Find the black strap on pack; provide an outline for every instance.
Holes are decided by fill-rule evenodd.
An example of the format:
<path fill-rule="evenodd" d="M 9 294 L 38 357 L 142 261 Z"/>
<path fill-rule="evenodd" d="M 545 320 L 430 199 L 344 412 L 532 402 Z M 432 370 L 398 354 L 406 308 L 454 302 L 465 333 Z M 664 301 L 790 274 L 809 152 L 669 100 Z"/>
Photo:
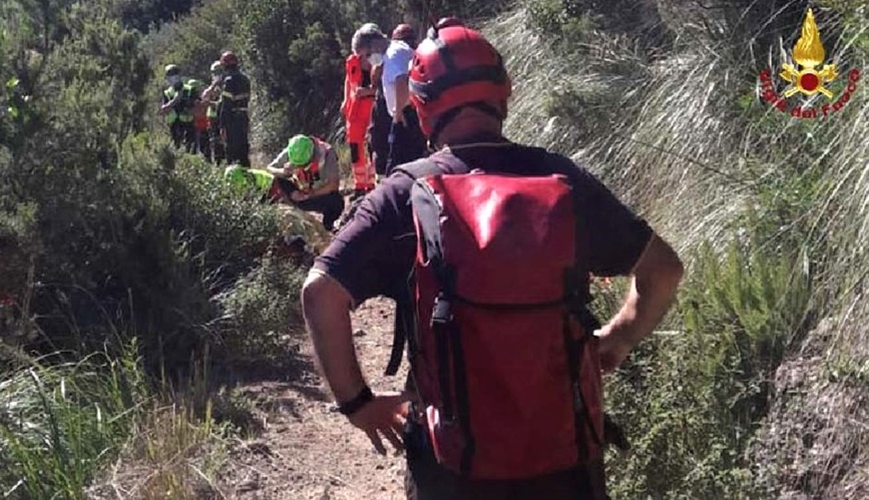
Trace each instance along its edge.
<path fill-rule="evenodd" d="M 396 301 L 393 343 L 388 364 L 385 371 L 385 375 L 391 376 L 396 374 L 401 364 L 405 346 L 409 338 L 409 333 L 416 330 L 416 318 L 412 292 L 413 280 L 412 274 L 408 281 L 408 286 L 403 298 Z M 400 166 L 394 170 L 410 177 L 415 181 L 428 176 L 441 174 L 445 171 L 433 161 L 425 158 Z"/>
<path fill-rule="evenodd" d="M 564 333 L 574 402 L 576 442 L 581 463 L 588 460 L 588 449 L 583 439 L 583 428 L 587 427 L 596 443 L 602 445 L 602 436 L 599 436 L 593 425 L 588 405 L 581 389 L 581 369 L 582 349 L 587 348 L 587 343 L 601 324 L 589 309 L 588 304 L 591 299 L 589 292 L 589 269 L 582 264 L 587 262 L 589 247 L 586 237 L 586 222 L 580 209 L 578 196 L 573 195 L 573 210 L 576 218 L 575 237 L 575 267 L 565 270 L 565 290 L 567 297 L 567 314 L 564 319 Z M 570 323 L 571 317 L 579 323 L 588 338 L 582 339 L 573 338 Z"/>

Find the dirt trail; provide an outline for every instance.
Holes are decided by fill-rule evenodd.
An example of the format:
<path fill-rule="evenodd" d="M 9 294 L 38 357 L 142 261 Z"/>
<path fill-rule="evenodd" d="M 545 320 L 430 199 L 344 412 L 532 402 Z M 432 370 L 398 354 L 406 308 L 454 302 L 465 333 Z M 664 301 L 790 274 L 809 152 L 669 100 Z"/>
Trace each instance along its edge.
<path fill-rule="evenodd" d="M 404 457 L 392 455 L 381 456 L 376 453 L 365 435 L 350 425 L 343 416 L 333 411 L 328 389 L 314 368 L 311 359 L 311 345 L 304 334 L 295 337 L 300 347 L 300 373 L 287 376 L 292 380 L 260 382 L 243 386 L 243 392 L 263 403 L 265 430 L 261 435 L 238 445 L 231 453 L 229 470 L 221 480 L 225 498 L 243 500 L 397 500 L 403 498 Z M 353 314 L 354 338 L 365 375 L 375 390 L 400 390 L 406 370 L 394 377 L 382 376 L 391 348 L 392 300 L 379 298 L 368 301 Z"/>

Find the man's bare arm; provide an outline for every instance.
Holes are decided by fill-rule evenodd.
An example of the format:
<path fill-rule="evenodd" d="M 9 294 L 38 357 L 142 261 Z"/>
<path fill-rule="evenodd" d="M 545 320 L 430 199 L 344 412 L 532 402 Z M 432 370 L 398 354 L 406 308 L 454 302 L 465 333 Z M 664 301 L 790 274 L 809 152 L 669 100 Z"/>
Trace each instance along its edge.
<path fill-rule="evenodd" d="M 656 235 L 653 236 L 633 270 L 631 287 L 621 309 L 600 331 L 600 348 L 602 368 L 606 371 L 613 370 L 626 358 L 630 351 L 658 325 L 675 300 L 677 290 L 684 271 L 682 263 L 671 247 Z"/>
<path fill-rule="evenodd" d="M 316 189 L 312 190 L 309 194 L 310 197 L 314 197 L 324 195 L 333 192 L 338 191 L 340 187 L 340 179 L 335 178 L 328 181 L 323 185 Z"/>
<path fill-rule="evenodd" d="M 395 122 L 403 122 L 404 115 L 402 111 L 409 103 L 409 80 L 408 75 L 402 75 L 397 77 L 395 81 L 396 97 L 396 111 L 394 117 Z"/>
<path fill-rule="evenodd" d="M 306 323 L 322 373 L 328 382 L 337 401 L 341 402 L 353 399 L 364 387 L 365 381 L 361 372 L 353 343 L 350 316 L 352 301 L 350 294 L 338 282 L 324 274 L 314 271 L 309 274 L 302 291 L 302 305 Z"/>

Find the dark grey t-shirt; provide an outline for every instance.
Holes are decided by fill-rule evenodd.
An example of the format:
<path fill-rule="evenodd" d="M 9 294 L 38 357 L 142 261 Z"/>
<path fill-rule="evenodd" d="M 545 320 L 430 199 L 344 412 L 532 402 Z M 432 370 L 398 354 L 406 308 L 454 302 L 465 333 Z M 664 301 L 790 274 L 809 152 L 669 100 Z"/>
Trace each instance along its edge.
<path fill-rule="evenodd" d="M 364 199 L 351 222 L 342 228 L 325 251 L 316 259 L 315 268 L 337 280 L 352 296 L 356 305 L 378 294 L 400 300 L 407 292 L 407 282 L 415 255 L 416 241 L 409 198 L 413 180 L 409 175 L 399 171 L 388 178 Z M 440 165 L 446 173 L 460 171 L 466 165 L 483 171 L 525 175 L 563 174 L 572 180 L 579 197 L 580 211 L 585 217 L 584 229 L 589 246 L 589 271 L 598 276 L 625 275 L 631 271 L 652 235 L 651 228 L 620 201 L 593 175 L 567 158 L 544 150 L 507 143 L 496 146 L 471 147 L 450 153 L 436 153 L 429 158 Z"/>

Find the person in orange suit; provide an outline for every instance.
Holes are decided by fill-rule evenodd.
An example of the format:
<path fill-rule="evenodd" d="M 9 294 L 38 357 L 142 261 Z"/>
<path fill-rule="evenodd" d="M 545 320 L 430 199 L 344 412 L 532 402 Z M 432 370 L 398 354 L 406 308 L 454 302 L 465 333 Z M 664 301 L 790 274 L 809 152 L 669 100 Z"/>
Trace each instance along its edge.
<path fill-rule="evenodd" d="M 345 62 L 345 74 L 344 97 L 341 109 L 346 121 L 346 139 L 350 150 L 354 184 L 354 198 L 361 196 L 375 187 L 375 174 L 374 169 L 366 150 L 366 136 L 375 100 L 376 89 L 372 82 L 372 67 L 367 54 L 361 53 L 358 46 L 358 36 L 354 36 L 352 44 L 353 53 L 348 56 Z M 367 25 L 359 30 L 364 30 Z"/>

